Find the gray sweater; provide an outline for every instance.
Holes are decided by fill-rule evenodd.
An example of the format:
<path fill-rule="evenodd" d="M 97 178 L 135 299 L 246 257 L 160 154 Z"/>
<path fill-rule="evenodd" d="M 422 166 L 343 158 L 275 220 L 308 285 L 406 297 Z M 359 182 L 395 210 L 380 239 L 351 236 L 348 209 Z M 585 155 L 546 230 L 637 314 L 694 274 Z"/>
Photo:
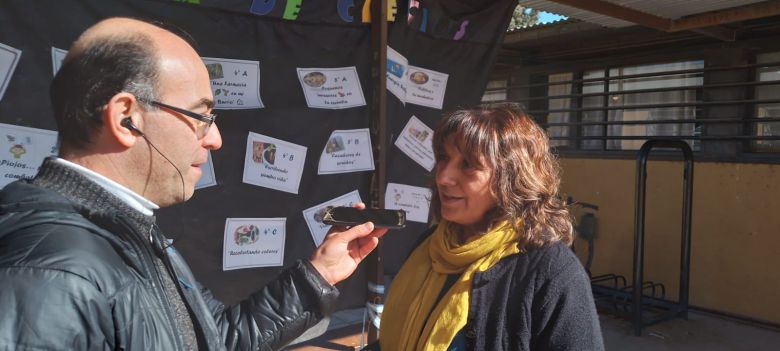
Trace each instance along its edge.
<path fill-rule="evenodd" d="M 149 235 L 139 239 L 149 241 L 153 244 L 160 245 L 164 242 L 164 237 L 156 224 L 155 216 L 147 216 L 134 209 L 118 198 L 74 169 L 62 165 L 47 159 L 32 182 L 32 184 L 57 192 L 89 211 L 118 212 L 130 219 L 129 221 L 136 233 L 149 233 Z M 155 267 L 161 279 L 167 301 L 174 312 L 177 329 L 181 336 L 186 350 L 198 350 L 198 345 L 191 316 L 179 290 L 163 260 L 168 258 L 159 250 L 153 258 Z"/>

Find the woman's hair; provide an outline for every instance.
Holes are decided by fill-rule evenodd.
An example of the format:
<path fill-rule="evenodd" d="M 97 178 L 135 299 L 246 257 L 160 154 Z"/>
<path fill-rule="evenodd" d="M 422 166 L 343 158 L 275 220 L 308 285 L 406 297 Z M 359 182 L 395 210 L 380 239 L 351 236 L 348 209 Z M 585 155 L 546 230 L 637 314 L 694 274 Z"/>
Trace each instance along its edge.
<path fill-rule="evenodd" d="M 560 172 L 557 160 L 550 150 L 548 138 L 544 130 L 533 121 L 519 104 L 502 103 L 481 105 L 468 109 L 461 109 L 445 115 L 439 122 L 434 133 L 433 146 L 437 160 L 444 154 L 444 143 L 451 141 L 471 164 L 480 164 L 492 170 L 491 191 L 497 202 L 497 207 L 486 214 L 486 222 L 491 224 L 503 220 L 510 220 L 521 235 L 520 246 L 538 247 L 559 241 L 572 244 L 572 226 L 569 213 L 565 204 L 559 197 Z M 431 210 L 438 221 L 441 208 L 437 187 L 433 186 Z M 522 223 L 522 228 L 517 227 Z"/>

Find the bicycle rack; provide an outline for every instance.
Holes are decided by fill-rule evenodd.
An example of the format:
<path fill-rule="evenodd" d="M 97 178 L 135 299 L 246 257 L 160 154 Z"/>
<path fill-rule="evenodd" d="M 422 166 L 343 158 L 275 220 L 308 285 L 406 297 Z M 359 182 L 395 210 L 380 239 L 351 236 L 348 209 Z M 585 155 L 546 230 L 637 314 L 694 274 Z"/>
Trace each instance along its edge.
<path fill-rule="evenodd" d="M 689 145 L 685 142 L 677 140 L 651 139 L 644 143 L 639 152 L 637 159 L 637 171 L 635 221 L 634 256 L 633 270 L 634 274 L 632 286 L 626 288 L 630 290 L 632 302 L 632 322 L 636 336 L 640 336 L 642 327 L 647 326 L 678 317 L 688 318 L 691 228 L 693 177 L 693 154 Z M 647 170 L 647 159 L 650 152 L 654 147 L 676 148 L 681 150 L 685 158 L 684 175 L 681 250 L 680 269 L 679 300 L 676 304 L 665 299 L 664 295 L 660 299 L 656 298 L 655 289 L 660 285 L 661 293 L 665 295 L 663 285 L 647 282 L 643 283 L 644 261 L 645 213 Z M 648 321 L 642 321 L 643 305 L 650 307 L 658 307 L 668 309 L 668 312 Z M 643 291 L 650 288 L 652 295 L 651 297 L 644 296 Z M 632 288 L 640 285 L 640 289 Z"/>
<path fill-rule="evenodd" d="M 577 220 L 577 224 L 573 228 L 576 234 L 576 236 L 584 240 L 588 243 L 588 248 L 586 262 L 584 263 L 584 267 L 589 276 L 591 275 L 590 269 L 594 256 L 594 238 L 596 234 L 597 219 L 594 212 L 584 212 L 581 217 Z M 594 204 L 578 201 L 574 201 L 573 197 L 568 196 L 565 203 L 568 207 L 577 206 L 584 210 L 599 211 L 599 206 Z M 572 243 L 571 249 L 576 252 L 575 244 Z"/>

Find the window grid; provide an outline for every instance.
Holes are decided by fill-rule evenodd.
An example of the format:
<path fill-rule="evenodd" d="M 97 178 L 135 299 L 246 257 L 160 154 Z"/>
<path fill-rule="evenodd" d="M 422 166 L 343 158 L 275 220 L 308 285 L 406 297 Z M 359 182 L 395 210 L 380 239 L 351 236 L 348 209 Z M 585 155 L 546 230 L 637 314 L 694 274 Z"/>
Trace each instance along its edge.
<path fill-rule="evenodd" d="M 514 100 L 526 103 L 530 113 L 548 130 L 552 144 L 562 152 L 603 152 L 608 154 L 615 151 L 638 149 L 645 140 L 657 137 L 684 140 L 696 151 L 702 151 L 702 142 L 729 142 L 739 149 L 739 153 L 780 153 L 780 52 L 756 56 L 756 64 L 734 67 L 705 67 L 704 61 L 687 61 L 551 73 L 532 76 L 530 84 L 519 86 L 506 86 L 504 90 L 510 97 L 514 89 L 530 92 L 530 96 Z M 711 72 L 751 69 L 756 72 L 755 79 L 748 81 L 706 84 L 704 78 Z M 749 98 L 734 100 L 705 100 L 704 89 L 743 89 Z M 707 117 L 708 109 L 736 106 L 747 112 L 719 118 Z M 709 125 L 727 125 L 736 126 L 733 133 L 706 133 Z"/>

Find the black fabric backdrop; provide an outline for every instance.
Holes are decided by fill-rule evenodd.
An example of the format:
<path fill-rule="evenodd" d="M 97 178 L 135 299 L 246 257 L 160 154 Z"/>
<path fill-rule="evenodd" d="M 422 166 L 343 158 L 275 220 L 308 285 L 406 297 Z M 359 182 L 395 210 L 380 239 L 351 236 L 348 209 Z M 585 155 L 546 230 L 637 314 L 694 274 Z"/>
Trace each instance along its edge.
<path fill-rule="evenodd" d="M 370 125 L 371 84 L 370 79 L 370 28 L 359 19 L 363 1 L 354 1 L 351 13 L 356 17 L 352 24 L 339 20 L 335 5 L 323 6 L 324 1 L 301 3 L 300 19 L 282 20 L 278 7 L 264 17 L 251 14 L 252 0 L 204 1 L 202 6 L 167 1 L 69 0 L 48 1 L 4 0 L 0 2 L 0 43 L 22 50 L 22 55 L 0 105 L 0 123 L 56 130 L 48 95 L 52 72 L 51 46 L 66 50 L 83 30 L 101 19 L 114 16 L 130 16 L 157 20 L 178 26 L 192 35 L 201 56 L 260 61 L 260 93 L 265 109 L 220 110 L 218 124 L 224 140 L 222 149 L 211 154 L 218 185 L 198 190 L 189 202 L 157 211 L 160 225 L 187 259 L 200 282 L 213 290 L 216 296 L 228 303 L 235 303 L 271 279 L 281 268 L 263 268 L 222 271 L 222 241 L 226 218 L 287 217 L 285 265 L 309 256 L 315 247 L 302 215 L 302 210 L 357 189 L 365 202 L 369 200 L 370 172 L 317 175 L 318 157 L 332 130 L 366 128 Z M 428 18 L 424 21 L 416 15 L 407 25 L 407 2 L 399 2 L 397 20 L 390 26 L 389 45 L 408 59 L 410 64 L 449 74 L 443 110 L 478 104 L 515 0 L 421 1 L 410 13 L 417 15 L 425 8 Z M 247 135 L 250 131 L 305 146 L 308 150 L 298 195 L 243 183 L 242 178 Z M 368 106 L 338 110 L 312 109 L 307 107 L 296 73 L 296 67 L 343 67 L 356 66 Z M 443 111 L 412 104 L 403 105 L 388 91 L 388 155 L 388 182 L 420 186 L 431 186 L 433 176 L 392 144 L 412 114 L 433 128 Z M 426 224 L 411 222 L 406 229 L 390 232 L 384 239 L 385 270 L 389 274 L 395 273 Z M 340 285 L 342 308 L 364 304 L 366 273 L 360 268 L 355 275 Z M 464 27 L 468 30 L 462 40 L 452 40 L 453 33 Z"/>

